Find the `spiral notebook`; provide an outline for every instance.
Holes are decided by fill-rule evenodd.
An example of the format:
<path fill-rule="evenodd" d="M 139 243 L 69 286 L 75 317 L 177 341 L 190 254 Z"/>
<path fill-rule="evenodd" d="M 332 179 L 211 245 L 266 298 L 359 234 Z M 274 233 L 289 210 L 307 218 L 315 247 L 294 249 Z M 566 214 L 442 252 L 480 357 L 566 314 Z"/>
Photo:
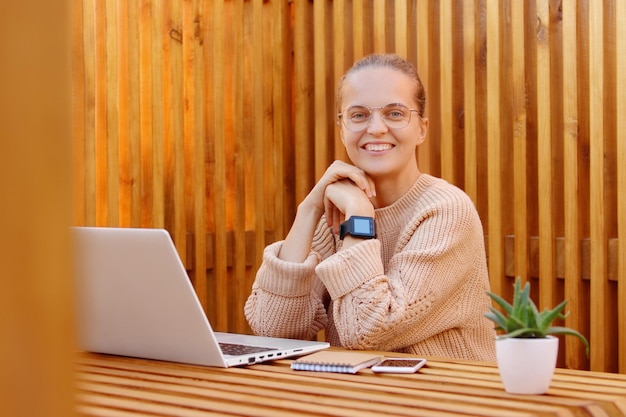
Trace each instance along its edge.
<path fill-rule="evenodd" d="M 298 370 L 324 372 L 349 373 L 355 374 L 360 370 L 371 366 L 381 361 L 383 357 L 381 355 L 365 353 L 356 351 L 356 352 L 321 351 L 304 356 L 291 363 L 291 369 Z"/>

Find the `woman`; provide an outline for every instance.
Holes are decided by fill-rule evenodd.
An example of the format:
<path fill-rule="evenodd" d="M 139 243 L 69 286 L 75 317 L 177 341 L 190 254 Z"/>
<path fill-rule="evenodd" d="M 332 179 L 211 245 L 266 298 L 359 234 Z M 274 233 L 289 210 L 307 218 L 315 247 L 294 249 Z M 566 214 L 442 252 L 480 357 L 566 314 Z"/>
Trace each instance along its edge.
<path fill-rule="evenodd" d="M 335 160 L 298 207 L 294 222 L 285 240 L 268 246 L 245 308 L 247 320 L 255 333 L 269 336 L 308 339 L 324 328 L 330 344 L 352 349 L 380 350 L 478 360 L 495 360 L 495 331 L 483 316 L 490 304 L 486 293 L 489 287 L 481 222 L 472 202 L 464 192 L 449 183 L 419 171 L 415 150 L 425 139 L 428 121 L 424 116 L 425 98 L 424 88 L 413 65 L 396 55 L 370 55 L 356 62 L 340 81 L 337 95 L 338 121 L 342 140 L 352 164 Z"/>

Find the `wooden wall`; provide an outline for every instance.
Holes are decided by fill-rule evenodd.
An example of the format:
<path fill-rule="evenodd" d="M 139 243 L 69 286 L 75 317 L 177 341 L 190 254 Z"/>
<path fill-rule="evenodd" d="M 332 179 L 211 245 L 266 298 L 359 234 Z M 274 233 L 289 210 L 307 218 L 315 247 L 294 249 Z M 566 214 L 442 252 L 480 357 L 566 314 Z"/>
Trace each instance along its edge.
<path fill-rule="evenodd" d="M 592 344 L 590 360 L 585 357 L 582 345 L 574 337 L 563 340 L 561 366 L 626 372 L 626 92 L 626 5 L 619 0 L 518 0 L 187 0 L 181 1 L 77 0 L 73 37 L 75 225 L 163 227 L 170 231 L 211 321 L 218 330 L 249 331 L 241 312 L 265 245 L 285 235 L 297 205 L 333 159 L 346 157 L 335 126 L 334 92 L 337 80 L 355 59 L 371 52 L 397 52 L 417 64 L 426 86 L 430 136 L 418 153 L 421 169 L 461 186 L 474 200 L 484 223 L 492 290 L 510 295 L 514 275 L 532 281 L 540 308 L 550 307 L 565 297 L 572 313 L 565 323 L 587 334 Z"/>
<path fill-rule="evenodd" d="M 72 218 L 70 111 L 70 85 L 68 31 L 70 24 L 68 13 L 69 3 L 63 0 L 25 0 L 0 3 L 0 416 L 34 416 L 71 417 L 75 415 L 75 398 L 74 353 L 76 348 L 74 331 L 73 284 L 70 263 L 70 243 L 69 228 Z"/>

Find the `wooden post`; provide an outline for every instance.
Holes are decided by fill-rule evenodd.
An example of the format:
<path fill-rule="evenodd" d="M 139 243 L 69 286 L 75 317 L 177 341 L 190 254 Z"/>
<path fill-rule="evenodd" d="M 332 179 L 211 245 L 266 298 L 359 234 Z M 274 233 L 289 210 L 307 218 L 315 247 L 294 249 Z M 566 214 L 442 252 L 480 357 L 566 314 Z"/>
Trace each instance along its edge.
<path fill-rule="evenodd" d="M 74 354 L 72 277 L 70 264 L 71 182 L 71 151 L 69 79 L 70 75 L 69 32 L 69 5 L 62 1 L 3 2 L 0 8 L 0 122 L 0 392 L 0 416 L 74 416 Z"/>

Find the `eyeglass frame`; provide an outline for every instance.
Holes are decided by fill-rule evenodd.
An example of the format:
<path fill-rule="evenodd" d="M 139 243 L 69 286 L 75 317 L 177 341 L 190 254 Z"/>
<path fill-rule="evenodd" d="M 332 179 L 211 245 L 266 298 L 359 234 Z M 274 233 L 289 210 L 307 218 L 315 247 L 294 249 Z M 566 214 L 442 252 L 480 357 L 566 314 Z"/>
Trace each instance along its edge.
<path fill-rule="evenodd" d="M 391 129 L 402 129 L 409 125 L 411 118 L 411 112 L 417 112 L 419 117 L 421 117 L 419 109 L 414 109 L 409 107 L 403 103 L 397 102 L 391 102 L 381 106 L 374 107 L 370 107 L 363 105 L 352 105 L 348 106 L 341 112 L 337 114 L 337 122 L 338 126 L 341 123 L 340 120 L 343 120 L 343 126 L 350 131 L 355 133 L 360 132 L 366 129 L 370 124 L 375 110 L 381 110 L 389 106 L 393 105 L 406 108 L 409 112 L 408 120 L 405 126 L 399 127 L 392 127 L 387 123 L 387 119 L 381 113 L 381 119 L 386 126 Z M 351 107 L 360 107 L 364 108 L 368 110 L 370 115 L 368 119 L 362 128 L 358 130 L 352 130 L 345 124 L 347 119 L 343 118 L 344 113 L 346 113 Z"/>

